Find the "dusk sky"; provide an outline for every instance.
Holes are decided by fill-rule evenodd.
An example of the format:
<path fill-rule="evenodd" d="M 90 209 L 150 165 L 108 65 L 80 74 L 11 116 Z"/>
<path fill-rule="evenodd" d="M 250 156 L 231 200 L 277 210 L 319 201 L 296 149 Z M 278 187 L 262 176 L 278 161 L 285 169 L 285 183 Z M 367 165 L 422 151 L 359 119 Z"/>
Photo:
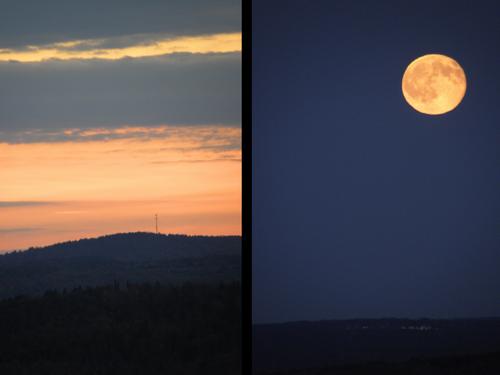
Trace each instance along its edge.
<path fill-rule="evenodd" d="M 241 1 L 223 0 L 199 1 L 45 1 L 26 0 L 2 2 L 2 20 L 0 24 L 0 252 L 117 232 L 154 231 L 154 214 L 158 214 L 160 232 L 167 233 L 206 234 L 241 234 Z"/>
<path fill-rule="evenodd" d="M 252 93 L 253 119 L 253 318 L 255 323 L 346 318 L 417 317 L 451 318 L 500 315 L 500 147 L 500 3 L 489 1 L 337 1 L 256 1 L 253 5 Z M 403 73 L 412 60 L 426 54 L 445 54 L 459 62 L 467 78 L 467 91 L 461 104 L 448 114 L 432 116 L 417 112 L 406 103 L 401 88 Z"/>

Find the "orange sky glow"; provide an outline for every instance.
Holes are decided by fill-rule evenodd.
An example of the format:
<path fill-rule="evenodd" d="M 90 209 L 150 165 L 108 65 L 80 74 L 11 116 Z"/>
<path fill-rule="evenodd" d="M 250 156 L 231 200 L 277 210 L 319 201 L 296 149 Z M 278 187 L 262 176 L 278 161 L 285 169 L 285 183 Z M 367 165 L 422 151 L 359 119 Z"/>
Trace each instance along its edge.
<path fill-rule="evenodd" d="M 113 129 L 68 129 L 52 135 L 59 139 L 51 142 L 0 143 L 0 252 L 119 232 L 154 230 L 154 214 L 159 215 L 159 228 L 162 233 L 208 234 L 241 234 L 241 129 L 221 126 L 163 126 L 155 127 L 130 126 Z"/>

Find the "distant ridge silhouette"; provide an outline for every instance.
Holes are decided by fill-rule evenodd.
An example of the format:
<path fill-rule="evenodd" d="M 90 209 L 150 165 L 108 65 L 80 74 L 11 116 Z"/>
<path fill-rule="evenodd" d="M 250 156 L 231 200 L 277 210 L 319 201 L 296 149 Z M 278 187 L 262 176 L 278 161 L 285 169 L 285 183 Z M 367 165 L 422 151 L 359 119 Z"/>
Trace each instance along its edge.
<path fill-rule="evenodd" d="M 417 358 L 422 360 L 437 357 L 478 355 L 486 353 L 500 352 L 500 317 L 491 318 L 449 319 L 400 319 L 396 318 L 305 321 L 253 325 L 253 369 L 256 374 L 300 374 L 385 374 L 413 374 L 410 364 L 405 364 L 399 372 L 390 372 L 398 367 L 390 363 L 402 362 Z M 373 362 L 388 363 L 380 369 L 371 365 L 362 366 Z M 467 372 L 467 374 L 483 374 L 481 371 Z M 500 365 L 500 355 L 496 354 L 495 360 Z M 461 374 L 451 371 L 442 374 Z M 441 372 L 427 372 L 431 374 L 441 374 Z M 345 370 L 338 367 L 346 365 Z M 348 367 L 353 365 L 352 372 Z"/>
<path fill-rule="evenodd" d="M 80 286 L 92 286 L 103 285 L 114 282 L 150 282 L 175 283 L 187 281 L 205 281 L 240 280 L 241 236 L 194 236 L 178 234 L 159 234 L 147 232 L 134 232 L 132 233 L 120 233 L 59 243 L 43 247 L 33 247 L 23 251 L 15 251 L 0 255 L 0 298 L 10 297 L 22 294 L 38 294 L 50 289 L 58 290 Z"/>

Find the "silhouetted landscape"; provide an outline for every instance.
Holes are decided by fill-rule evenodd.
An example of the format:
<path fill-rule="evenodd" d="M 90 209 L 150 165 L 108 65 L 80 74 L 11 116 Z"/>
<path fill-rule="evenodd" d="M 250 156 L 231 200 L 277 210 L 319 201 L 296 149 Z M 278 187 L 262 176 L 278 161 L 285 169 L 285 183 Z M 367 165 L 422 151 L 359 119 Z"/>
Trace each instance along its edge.
<path fill-rule="evenodd" d="M 236 374 L 241 372 L 241 289 L 240 284 L 241 238 L 236 236 L 219 237 L 126 233 L 62 243 L 46 247 L 13 252 L 0 256 L 0 370 L 0 374 L 125 374 Z"/>
<path fill-rule="evenodd" d="M 335 366 L 311 369 L 270 372 L 266 374 L 283 375 L 379 375 L 408 375 L 406 374 L 418 375 L 498 375 L 500 367 L 500 352 L 477 355 L 450 356 L 444 357 L 424 359 L 414 359 L 402 362 L 391 363 L 375 362 L 340 366 Z"/>
<path fill-rule="evenodd" d="M 478 319 L 367 319 L 341 320 L 253 325 L 253 354 L 254 372 L 260 374 L 381 374 L 498 374 L 500 370 L 500 318 Z"/>
<path fill-rule="evenodd" d="M 241 350 L 241 329 L 240 284 L 234 283 L 215 285 L 185 283 L 181 286 L 162 286 L 158 283 L 115 285 L 90 288 L 77 288 L 68 292 L 47 292 L 41 297 L 18 297 L 0 302 L 0 374 L 49 374 L 53 375 L 108 374 L 236 374 L 240 372 Z"/>
<path fill-rule="evenodd" d="M 219 237 L 203 236 L 168 235 L 140 232 L 115 234 L 96 238 L 61 243 L 41 248 L 31 248 L 26 251 L 18 251 L 0 255 L 0 298 L 12 297 L 23 294 L 29 295 L 40 294 L 48 290 L 61 290 L 82 286 L 95 286 L 109 284 L 115 282 L 160 282 L 164 284 L 178 283 L 187 281 L 212 282 L 228 280 L 239 280 L 241 264 L 241 238 L 237 236 L 223 236 Z"/>

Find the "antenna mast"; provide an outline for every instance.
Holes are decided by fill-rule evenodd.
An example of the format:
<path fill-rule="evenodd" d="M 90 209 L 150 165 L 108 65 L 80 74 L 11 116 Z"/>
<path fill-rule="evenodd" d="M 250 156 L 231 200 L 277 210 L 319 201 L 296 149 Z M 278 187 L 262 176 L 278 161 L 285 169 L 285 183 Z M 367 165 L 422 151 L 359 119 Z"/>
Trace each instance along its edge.
<path fill-rule="evenodd" d="M 158 216 L 159 215 L 155 214 L 155 218 L 156 230 L 156 234 L 158 234 Z"/>

